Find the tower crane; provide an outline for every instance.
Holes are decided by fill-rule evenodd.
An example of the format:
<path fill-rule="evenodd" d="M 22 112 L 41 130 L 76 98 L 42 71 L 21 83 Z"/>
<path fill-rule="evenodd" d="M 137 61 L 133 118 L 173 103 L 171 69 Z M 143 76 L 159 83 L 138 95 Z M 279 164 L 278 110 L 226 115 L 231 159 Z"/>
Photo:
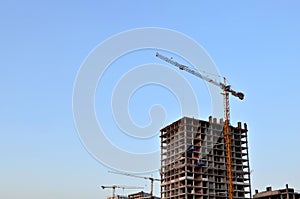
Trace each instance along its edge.
<path fill-rule="evenodd" d="M 157 178 L 143 176 L 133 175 L 134 174 L 120 172 L 108 171 L 110 173 L 118 174 L 132 177 L 141 178 L 148 180 L 150 180 L 150 196 L 153 196 L 153 187 L 154 181 L 162 181 L 159 179 L 155 179 Z"/>
<path fill-rule="evenodd" d="M 206 76 L 204 76 L 200 73 L 192 69 L 185 65 L 179 63 L 169 58 L 162 55 L 157 52 L 156 57 L 177 67 L 182 70 L 184 70 L 216 86 L 217 86 L 223 90 L 224 110 L 225 121 L 224 124 L 224 137 L 226 149 L 226 173 L 228 188 L 228 195 L 229 199 L 233 199 L 233 187 L 232 170 L 231 161 L 232 163 L 231 151 L 232 153 L 231 144 L 231 135 L 229 131 L 230 119 L 229 97 L 229 93 L 234 96 L 239 98 L 241 100 L 245 99 L 244 98 L 244 94 L 241 92 L 237 92 L 232 89 L 230 85 L 227 85 L 226 79 L 224 76 L 224 83 L 220 82 L 218 82 Z"/>
<path fill-rule="evenodd" d="M 111 188 L 113 191 L 112 196 L 115 197 L 115 189 L 118 188 L 123 189 L 124 192 L 124 189 L 143 189 L 143 187 L 131 186 L 126 186 L 116 185 L 112 185 L 110 186 L 101 186 L 102 190 L 103 189 Z"/>

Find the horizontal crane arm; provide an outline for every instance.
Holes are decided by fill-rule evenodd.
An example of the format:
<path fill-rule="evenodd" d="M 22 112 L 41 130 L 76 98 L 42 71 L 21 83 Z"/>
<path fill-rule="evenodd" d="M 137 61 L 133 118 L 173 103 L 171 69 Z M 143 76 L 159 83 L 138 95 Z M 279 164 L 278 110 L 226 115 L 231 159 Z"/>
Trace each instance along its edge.
<path fill-rule="evenodd" d="M 160 58 L 160 59 L 165 61 L 177 67 L 182 70 L 184 70 L 198 77 L 219 87 L 222 89 L 224 89 L 225 85 L 221 83 L 215 81 L 207 77 L 202 75 L 198 72 L 189 68 L 189 67 L 179 63 L 169 58 L 162 55 L 157 52 L 156 55 L 156 57 Z"/>
<path fill-rule="evenodd" d="M 177 67 L 182 70 L 184 70 L 206 81 L 216 86 L 217 86 L 223 90 L 227 91 L 225 92 L 230 92 L 233 96 L 237 97 L 242 100 L 244 99 L 244 94 L 241 92 L 237 92 L 232 89 L 230 85 L 226 85 L 220 82 L 218 82 L 208 77 L 204 76 L 200 73 L 192 69 L 185 65 L 179 63 L 167 57 L 162 55 L 157 52 L 156 55 L 156 57 L 160 58 L 160 59 L 169 63 Z"/>

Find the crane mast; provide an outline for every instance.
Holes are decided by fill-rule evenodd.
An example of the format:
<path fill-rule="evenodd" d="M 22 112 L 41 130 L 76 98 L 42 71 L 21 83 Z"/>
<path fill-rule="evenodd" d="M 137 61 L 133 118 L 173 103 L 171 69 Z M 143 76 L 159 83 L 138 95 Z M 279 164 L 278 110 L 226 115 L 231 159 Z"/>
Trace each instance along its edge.
<path fill-rule="evenodd" d="M 230 116 L 229 97 L 229 93 L 230 93 L 234 96 L 239 98 L 241 100 L 245 99 L 244 98 L 244 94 L 241 92 L 237 92 L 232 89 L 230 85 L 227 85 L 226 79 L 224 76 L 224 83 L 218 82 L 206 76 L 204 76 L 200 73 L 192 69 L 185 65 L 179 63 L 173 60 L 158 53 L 156 53 L 156 57 L 160 58 L 160 59 L 169 63 L 177 67 L 182 70 L 184 70 L 216 86 L 217 86 L 223 90 L 224 112 L 225 121 L 224 124 L 224 138 L 226 150 L 226 175 L 228 187 L 228 197 L 229 199 L 233 199 L 233 189 L 232 168 L 232 154 L 231 142 L 232 138 L 230 132 Z"/>
<path fill-rule="evenodd" d="M 230 122 L 230 116 L 229 97 L 229 93 L 224 89 L 223 88 L 224 106 L 224 113 L 225 117 L 224 130 L 223 128 L 224 134 L 224 138 L 226 150 L 226 175 L 228 186 L 228 193 L 229 199 L 233 199 L 233 189 L 232 170 L 232 166 L 231 164 L 232 160 L 232 156 L 231 151 L 232 153 L 231 141 L 232 139 L 229 128 Z M 226 79 L 224 76 L 224 85 L 226 85 Z"/>

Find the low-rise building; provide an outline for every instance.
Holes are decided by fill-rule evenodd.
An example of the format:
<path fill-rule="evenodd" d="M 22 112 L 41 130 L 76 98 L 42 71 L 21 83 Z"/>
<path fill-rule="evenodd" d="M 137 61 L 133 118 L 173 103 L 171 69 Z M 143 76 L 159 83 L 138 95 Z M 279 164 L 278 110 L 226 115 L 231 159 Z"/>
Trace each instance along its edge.
<path fill-rule="evenodd" d="M 272 190 L 272 187 L 268 187 L 267 186 L 266 191 L 258 192 L 258 190 L 255 190 L 255 195 L 252 197 L 255 199 L 300 199 L 300 194 L 296 192 L 295 192 L 293 188 L 289 188 L 287 183 L 286 186 L 284 189 Z"/>
<path fill-rule="evenodd" d="M 151 194 L 150 194 L 142 191 L 137 193 L 131 194 L 129 194 L 128 197 L 130 199 L 160 199 L 160 198 L 155 196 L 151 196 Z"/>
<path fill-rule="evenodd" d="M 107 199 L 129 199 L 127 198 L 129 197 L 120 195 L 116 195 L 114 196 L 108 196 Z"/>

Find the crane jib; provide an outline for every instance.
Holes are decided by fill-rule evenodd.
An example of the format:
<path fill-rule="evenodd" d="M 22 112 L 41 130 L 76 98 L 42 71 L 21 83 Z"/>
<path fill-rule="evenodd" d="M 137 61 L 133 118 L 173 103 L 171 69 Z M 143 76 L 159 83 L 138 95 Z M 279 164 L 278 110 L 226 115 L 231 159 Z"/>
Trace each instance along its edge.
<path fill-rule="evenodd" d="M 157 52 L 156 53 L 156 57 L 160 58 L 160 59 L 169 63 L 177 67 L 182 70 L 184 70 L 206 81 L 217 86 L 222 89 L 222 90 L 230 93 L 234 96 L 240 98 L 238 99 L 243 100 L 244 98 L 244 94 L 241 92 L 237 92 L 232 89 L 230 85 L 226 85 L 220 82 L 214 80 L 206 76 L 204 76 L 200 73 L 192 69 L 185 65 L 179 63 L 167 57 L 162 55 Z"/>

